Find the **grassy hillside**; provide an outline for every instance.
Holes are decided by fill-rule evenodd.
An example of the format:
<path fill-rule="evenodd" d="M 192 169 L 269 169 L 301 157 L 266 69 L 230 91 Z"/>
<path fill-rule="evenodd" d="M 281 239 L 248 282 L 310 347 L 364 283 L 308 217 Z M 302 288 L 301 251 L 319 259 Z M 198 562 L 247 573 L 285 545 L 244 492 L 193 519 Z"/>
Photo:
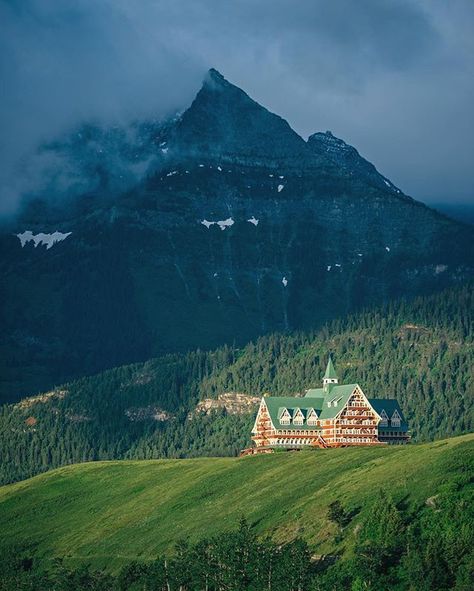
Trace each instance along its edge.
<path fill-rule="evenodd" d="M 361 523 L 366 520 L 380 488 L 388 491 L 404 512 L 420 521 L 425 515 L 444 518 L 439 511 L 445 497 L 463 491 L 464 496 L 471 494 L 467 488 L 474 475 L 474 434 L 437 442 L 401 447 L 387 447 L 320 450 L 296 453 L 279 453 L 260 457 L 143 461 L 120 461 L 89 463 L 62 468 L 23 482 L 0 487 L 0 554 L 13 545 L 29 548 L 36 556 L 45 558 L 66 557 L 72 564 L 85 563 L 115 569 L 134 559 L 149 560 L 161 552 L 169 552 L 179 539 L 194 541 L 235 527 L 243 515 L 258 534 L 268 534 L 278 541 L 285 541 L 298 536 L 308 541 L 315 554 L 344 552 L 349 554 Z M 328 520 L 328 505 L 337 499 L 353 517 L 342 540 L 336 536 L 336 526 Z M 466 506 L 466 518 L 472 503 Z"/>
<path fill-rule="evenodd" d="M 187 419 L 199 400 L 216 397 L 224 392 L 239 392 L 255 396 L 270 392 L 274 395 L 293 395 L 320 384 L 329 352 L 333 353 L 342 382 L 359 382 L 370 397 L 397 397 L 408 420 L 414 441 L 423 441 L 457 435 L 474 430 L 474 284 L 469 285 L 409 302 L 401 301 L 332 323 L 318 332 L 270 335 L 240 349 L 225 347 L 209 352 L 197 351 L 184 355 L 169 355 L 143 363 L 120 367 L 64 385 L 47 395 L 0 407 L 0 484 L 20 480 L 59 466 L 91 460 L 173 458 L 235 455 L 248 444 L 253 417 L 249 414 L 228 416 L 225 412 Z M 155 414 L 166 410 L 167 420 L 156 420 Z"/>

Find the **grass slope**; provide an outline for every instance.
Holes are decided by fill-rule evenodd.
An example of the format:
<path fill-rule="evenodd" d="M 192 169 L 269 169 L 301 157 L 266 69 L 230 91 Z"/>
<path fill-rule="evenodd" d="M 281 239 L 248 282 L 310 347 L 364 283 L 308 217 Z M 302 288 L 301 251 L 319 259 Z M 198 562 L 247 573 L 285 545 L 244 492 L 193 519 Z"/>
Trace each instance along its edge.
<path fill-rule="evenodd" d="M 49 558 L 62 556 L 74 563 L 84 562 L 113 569 L 132 559 L 150 559 L 162 551 L 169 551 L 178 539 L 196 540 L 235 527 L 240 517 L 244 514 L 259 534 L 269 534 L 276 540 L 287 540 L 297 535 L 306 539 L 318 554 L 340 551 L 334 539 L 335 526 L 327 520 L 327 505 L 338 498 L 347 509 L 357 513 L 350 526 L 345 543 L 349 551 L 357 524 L 363 520 L 379 489 L 384 488 L 410 512 L 432 511 L 425 500 L 436 495 L 466 470 L 473 474 L 474 433 L 446 440 L 412 446 L 341 449 L 294 453 L 279 453 L 260 457 L 175 460 L 124 461 L 88 463 L 61 468 L 25 481 L 0 488 L 0 553 L 13 544 L 30 546 L 38 557 Z"/>

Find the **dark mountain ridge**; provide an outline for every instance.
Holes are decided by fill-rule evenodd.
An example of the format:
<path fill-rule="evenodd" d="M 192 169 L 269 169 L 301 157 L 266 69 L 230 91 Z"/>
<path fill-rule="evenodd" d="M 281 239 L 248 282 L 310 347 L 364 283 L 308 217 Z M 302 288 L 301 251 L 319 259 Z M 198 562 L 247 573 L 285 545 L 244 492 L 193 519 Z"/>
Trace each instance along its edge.
<path fill-rule="evenodd" d="M 306 143 L 284 120 L 266 110 L 212 69 L 188 111 L 167 121 L 137 123 L 132 134 L 119 129 L 105 131 L 95 128 L 47 148 L 68 163 L 51 180 L 44 191 L 35 197 L 0 238 L 2 383 L 0 396 L 11 401 L 68 378 L 173 351 L 215 347 L 223 343 L 243 343 L 269 331 L 318 327 L 328 319 L 395 297 L 429 293 L 474 275 L 473 228 L 453 221 L 406 196 L 349 145 L 329 134 L 313 134 Z"/>
<path fill-rule="evenodd" d="M 221 161 L 243 164 L 273 166 L 290 162 L 297 166 L 311 162 L 312 158 L 306 143 L 289 125 L 285 120 L 269 111 L 254 101 L 243 91 L 225 80 L 222 75 L 215 70 L 209 70 L 201 89 L 188 110 L 183 114 L 174 131 L 172 144 L 180 151 L 192 156 L 217 158 Z"/>

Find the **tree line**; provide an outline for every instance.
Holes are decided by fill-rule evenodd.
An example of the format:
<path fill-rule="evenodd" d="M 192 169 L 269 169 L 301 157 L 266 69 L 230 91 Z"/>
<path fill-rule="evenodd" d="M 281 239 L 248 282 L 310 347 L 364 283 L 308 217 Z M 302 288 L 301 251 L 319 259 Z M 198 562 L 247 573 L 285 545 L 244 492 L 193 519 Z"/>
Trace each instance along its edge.
<path fill-rule="evenodd" d="M 474 429 L 474 345 L 474 294 L 473 283 L 438 294 L 409 301 L 403 300 L 333 322 L 317 332 L 267 335 L 241 348 L 225 346 L 211 352 L 199 351 L 165 356 L 145 362 L 116 368 L 60 386 L 61 394 L 33 403 L 0 406 L 0 484 L 22 479 L 57 466 L 91 460 L 169 458 L 234 455 L 249 444 L 253 415 L 229 415 L 223 411 L 189 417 L 198 401 L 225 392 L 241 392 L 258 396 L 268 392 L 274 395 L 297 395 L 320 384 L 329 352 L 333 355 L 341 382 L 358 382 L 369 397 L 397 398 L 408 420 L 414 441 L 425 441 L 460 434 Z M 156 408 L 167 411 L 172 417 L 164 421 L 155 420 L 152 413 L 132 421 L 130 411 Z"/>

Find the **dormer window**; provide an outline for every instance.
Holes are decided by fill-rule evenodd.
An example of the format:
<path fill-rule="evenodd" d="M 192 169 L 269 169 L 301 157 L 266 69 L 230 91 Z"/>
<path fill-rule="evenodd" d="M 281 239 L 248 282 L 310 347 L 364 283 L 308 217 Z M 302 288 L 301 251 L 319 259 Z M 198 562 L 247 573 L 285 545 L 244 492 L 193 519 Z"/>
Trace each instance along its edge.
<path fill-rule="evenodd" d="M 337 407 L 338 404 L 341 399 L 341 397 L 337 398 L 335 398 L 329 401 L 328 403 L 328 407 Z"/>
<path fill-rule="evenodd" d="M 303 413 L 302 413 L 301 409 L 297 408 L 294 413 L 293 416 L 293 424 L 296 425 L 303 425 L 304 419 Z"/>
<path fill-rule="evenodd" d="M 291 421 L 291 416 L 288 410 L 286 408 L 281 410 L 280 414 L 279 421 L 281 425 L 290 425 Z"/>
<path fill-rule="evenodd" d="M 317 425 L 318 419 L 318 418 L 317 414 L 313 408 L 312 408 L 308 410 L 307 417 L 307 425 L 312 426 L 313 426 Z"/>
<path fill-rule="evenodd" d="M 401 423 L 401 418 L 397 410 L 395 410 L 391 418 L 391 426 L 394 427 L 400 427 Z"/>
<path fill-rule="evenodd" d="M 386 410 L 382 410 L 380 414 L 381 418 L 381 420 L 379 424 L 379 426 L 388 426 L 388 416 L 385 411 Z"/>

